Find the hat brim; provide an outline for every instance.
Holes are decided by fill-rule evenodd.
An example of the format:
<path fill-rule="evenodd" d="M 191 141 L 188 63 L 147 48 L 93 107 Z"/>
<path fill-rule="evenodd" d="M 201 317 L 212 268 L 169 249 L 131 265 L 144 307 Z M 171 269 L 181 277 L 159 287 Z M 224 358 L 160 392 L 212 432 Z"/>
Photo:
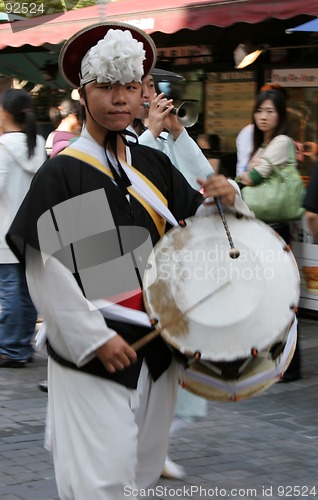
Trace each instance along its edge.
<path fill-rule="evenodd" d="M 166 81 L 171 82 L 181 82 L 186 80 L 183 76 L 176 73 L 158 68 L 154 68 L 151 70 L 151 74 L 156 82 Z"/>
<path fill-rule="evenodd" d="M 144 70 L 144 74 L 149 73 L 152 69 L 156 62 L 156 47 L 150 36 L 143 31 L 129 24 L 118 22 L 105 22 L 92 25 L 81 30 L 75 34 L 68 40 L 65 43 L 61 50 L 59 57 L 59 69 L 61 74 L 67 83 L 72 87 L 76 88 L 80 86 L 80 80 L 79 75 L 81 67 L 81 63 L 83 58 L 90 48 L 96 45 L 98 41 L 104 38 L 107 32 L 111 29 L 118 29 L 130 31 L 134 39 L 143 43 L 143 47 L 145 51 L 145 59 L 143 62 Z"/>

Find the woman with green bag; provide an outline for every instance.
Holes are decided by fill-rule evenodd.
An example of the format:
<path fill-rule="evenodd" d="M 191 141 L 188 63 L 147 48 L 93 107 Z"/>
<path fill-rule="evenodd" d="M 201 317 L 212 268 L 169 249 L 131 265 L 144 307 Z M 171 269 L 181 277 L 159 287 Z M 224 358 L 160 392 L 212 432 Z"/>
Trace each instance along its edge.
<path fill-rule="evenodd" d="M 288 126 L 287 121 L 287 113 L 285 95 L 279 90 L 272 89 L 259 93 L 254 110 L 254 148 L 246 171 L 236 180 L 242 189 L 242 197 L 251 210 L 255 213 L 256 217 L 270 224 L 284 239 L 288 245 L 291 239 L 290 230 L 288 221 L 300 219 L 304 211 L 302 206 L 305 189 L 297 168 L 295 150 L 292 139 L 287 135 Z M 282 380 L 284 382 L 300 379 L 300 360 L 298 340 L 296 350 L 292 361 Z"/>
<path fill-rule="evenodd" d="M 284 223 L 301 218 L 304 212 L 303 201 L 305 190 L 301 177 L 298 171 L 294 144 L 292 140 L 287 134 L 287 115 L 285 98 L 282 92 L 278 90 L 270 89 L 259 94 L 257 100 L 254 112 L 254 149 L 246 171 L 241 176 L 238 180 L 244 189 L 242 196 L 245 202 L 260 220 L 270 223 Z"/>

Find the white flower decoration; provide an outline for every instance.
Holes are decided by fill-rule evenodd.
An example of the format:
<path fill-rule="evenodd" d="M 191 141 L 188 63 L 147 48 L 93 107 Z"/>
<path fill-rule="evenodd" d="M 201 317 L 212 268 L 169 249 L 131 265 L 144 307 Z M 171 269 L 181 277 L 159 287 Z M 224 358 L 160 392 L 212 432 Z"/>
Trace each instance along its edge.
<path fill-rule="evenodd" d="M 143 62 L 145 59 L 145 51 L 142 43 L 133 38 L 131 32 L 127 30 L 123 31 L 118 29 L 110 29 L 102 40 L 89 50 L 82 60 L 81 71 L 82 73 L 81 84 L 87 83 L 95 79 L 99 83 L 106 82 L 113 83 L 118 82 L 123 85 L 133 81 L 140 82 L 144 73 Z"/>

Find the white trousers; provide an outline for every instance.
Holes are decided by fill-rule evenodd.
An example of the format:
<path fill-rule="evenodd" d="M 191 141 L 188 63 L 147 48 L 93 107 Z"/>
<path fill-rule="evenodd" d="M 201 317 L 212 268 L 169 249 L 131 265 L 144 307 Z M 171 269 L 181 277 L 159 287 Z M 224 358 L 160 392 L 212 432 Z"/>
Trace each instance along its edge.
<path fill-rule="evenodd" d="M 137 389 L 131 390 L 117 383 L 61 366 L 49 357 L 48 368 L 48 390 L 52 448 L 57 487 L 61 500 L 123 500 L 132 489 L 140 490 L 153 486 L 161 474 L 168 447 L 169 429 L 174 409 L 177 385 L 177 365 L 173 362 L 169 369 L 155 382 L 151 380 L 146 363 L 142 367 Z"/>

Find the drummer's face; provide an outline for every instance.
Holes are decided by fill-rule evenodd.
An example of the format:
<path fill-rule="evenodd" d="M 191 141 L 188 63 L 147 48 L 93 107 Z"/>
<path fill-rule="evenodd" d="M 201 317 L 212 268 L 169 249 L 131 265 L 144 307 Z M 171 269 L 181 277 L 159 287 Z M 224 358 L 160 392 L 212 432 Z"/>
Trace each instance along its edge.
<path fill-rule="evenodd" d="M 277 129 L 279 121 L 279 115 L 275 107 L 273 102 L 269 99 L 263 102 L 257 109 L 254 115 L 255 122 L 257 126 L 261 131 L 265 133 L 269 133 Z"/>
<path fill-rule="evenodd" d="M 119 131 L 123 130 L 133 121 L 137 114 L 140 103 L 142 87 L 141 83 L 137 82 L 130 82 L 123 85 L 119 82 L 111 83 L 98 83 L 94 81 L 85 85 L 85 92 L 81 91 L 81 103 L 86 109 L 86 128 L 97 141 L 97 136 L 105 137 L 105 132 L 112 131 Z"/>

